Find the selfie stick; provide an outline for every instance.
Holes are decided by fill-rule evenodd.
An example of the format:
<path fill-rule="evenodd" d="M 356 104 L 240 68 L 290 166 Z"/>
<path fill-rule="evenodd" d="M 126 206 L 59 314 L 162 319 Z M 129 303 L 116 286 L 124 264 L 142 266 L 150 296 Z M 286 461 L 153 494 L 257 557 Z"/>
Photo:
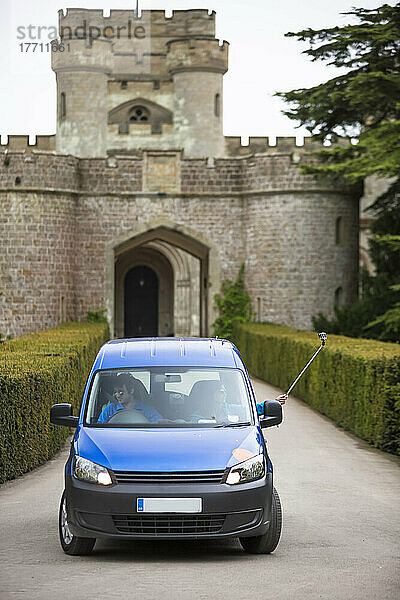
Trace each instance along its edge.
<path fill-rule="evenodd" d="M 300 378 L 310 365 L 325 345 L 327 337 L 327 334 L 324 332 L 320 332 L 322 333 L 318 333 L 318 335 L 321 341 L 321 345 L 314 354 L 294 381 L 291 385 L 286 393 L 286 396 L 288 396 Z"/>

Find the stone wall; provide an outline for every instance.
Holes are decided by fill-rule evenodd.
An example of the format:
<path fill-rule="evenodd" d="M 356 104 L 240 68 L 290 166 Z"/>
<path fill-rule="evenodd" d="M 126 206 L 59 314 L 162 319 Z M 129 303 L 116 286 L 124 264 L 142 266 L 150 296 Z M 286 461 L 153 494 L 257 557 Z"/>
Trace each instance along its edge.
<path fill-rule="evenodd" d="M 63 318 L 85 319 L 88 310 L 105 306 L 108 287 L 107 262 L 110 250 L 139 231 L 150 231 L 158 222 L 168 222 L 172 230 L 192 231 L 193 239 L 210 240 L 216 250 L 219 276 L 210 278 L 210 298 L 219 291 L 222 278 L 235 278 L 242 262 L 246 264 L 245 276 L 257 318 L 305 328 L 310 327 L 312 314 L 322 311 L 329 314 L 333 310 L 335 291 L 342 287 L 344 301 L 351 301 L 357 293 L 358 237 L 358 200 L 350 195 L 350 190 L 335 188 L 300 173 L 293 162 L 291 153 L 279 153 L 224 159 L 182 159 L 179 152 L 170 157 L 178 180 L 163 191 L 163 171 L 154 171 L 153 192 L 143 190 L 143 171 L 157 154 L 146 158 L 122 156 L 84 159 L 31 150 L 26 152 L 14 151 L 0 155 L 1 238 L 4 250 L 1 254 L 0 332 L 14 336 L 55 325 Z M 338 246 L 334 237 L 337 217 L 343 218 L 343 240 Z"/>
<path fill-rule="evenodd" d="M 369 252 L 369 244 L 372 236 L 371 227 L 373 221 L 376 215 L 374 210 L 370 210 L 375 201 L 388 190 L 389 186 L 395 181 L 395 178 L 384 178 L 373 175 L 364 179 L 363 195 L 360 199 L 360 267 L 365 268 L 371 275 L 375 274 L 376 268 L 371 259 Z"/>
<path fill-rule="evenodd" d="M 0 249 L 0 330 L 3 336 L 10 334 L 14 337 L 35 331 L 54 327 L 62 321 L 73 320 L 75 316 L 75 200 L 71 195 L 59 193 L 53 194 L 14 192 L 0 193 Z"/>
<path fill-rule="evenodd" d="M 116 194 L 125 192 L 130 193 L 137 192 L 142 190 L 142 161 L 139 159 L 126 158 L 122 157 L 117 159 L 84 159 L 80 161 L 80 190 L 90 193 L 96 192 L 104 194 L 111 193 Z"/>
<path fill-rule="evenodd" d="M 251 296 L 257 320 L 281 323 L 303 329 L 309 329 L 311 325 L 311 316 L 319 313 L 332 314 L 336 289 L 342 288 L 345 302 L 351 302 L 357 296 L 358 274 L 358 214 L 356 202 L 335 193 L 314 193 L 307 192 L 261 194 L 247 197 L 243 209 L 243 228 L 245 240 L 245 270 L 247 287 Z M 335 226 L 337 217 L 343 218 L 344 230 L 344 243 L 336 245 Z"/>
<path fill-rule="evenodd" d="M 78 171 L 79 161 L 75 158 L 71 156 L 59 156 L 53 153 L 45 152 L 27 152 L 21 151 L 12 151 L 6 156 L 2 155 L 0 165 L 0 190 L 10 188 L 17 192 L 19 189 L 34 188 L 38 190 L 76 190 L 79 185 L 79 180 Z"/>
<path fill-rule="evenodd" d="M 208 161 L 207 159 L 182 160 L 181 175 L 181 191 L 184 193 L 199 193 L 197 192 L 212 193 L 239 192 L 243 190 L 244 184 L 244 172 L 245 168 L 242 160 L 228 160 L 220 159 Z"/>
<path fill-rule="evenodd" d="M 322 182 L 309 175 L 302 175 L 292 158 L 291 154 L 276 151 L 274 154 L 256 155 L 218 159 L 203 159 L 183 160 L 181 169 L 182 177 L 182 192 L 193 193 L 200 191 L 207 193 L 244 192 L 256 191 L 261 192 L 281 191 L 286 192 L 297 190 L 307 191 L 312 190 L 333 192 L 333 187 L 327 182 Z M 350 192 L 343 184 L 337 184 L 336 188 L 346 194 Z"/>
<path fill-rule="evenodd" d="M 105 158 L 76 159 L 72 156 L 58 155 L 48 152 L 19 150 L 9 152 L 7 156 L 7 166 L 0 162 L 0 188 L 31 188 L 112 194 L 141 192 L 143 188 L 143 160 L 140 152 L 137 156 L 116 155 Z M 347 195 L 351 191 L 338 184 L 334 189 L 329 183 L 314 179 L 311 175 L 302 175 L 293 160 L 290 154 L 276 152 L 272 154 L 214 159 L 190 159 L 180 158 L 180 178 L 179 191 L 183 194 L 213 194 L 284 191 L 339 191 Z M 150 151 L 151 156 L 167 156 L 175 151 Z M 175 152 L 179 160 L 180 152 Z"/>

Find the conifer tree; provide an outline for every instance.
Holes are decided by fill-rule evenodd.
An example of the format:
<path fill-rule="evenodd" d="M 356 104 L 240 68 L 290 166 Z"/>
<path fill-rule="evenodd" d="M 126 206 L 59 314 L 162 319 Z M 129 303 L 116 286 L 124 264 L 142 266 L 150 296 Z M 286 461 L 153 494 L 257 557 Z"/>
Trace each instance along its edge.
<path fill-rule="evenodd" d="M 332 141 L 332 145 L 312 154 L 318 160 L 301 166 L 303 172 L 331 178 L 343 177 L 350 182 L 357 182 L 370 175 L 390 178 L 391 184 L 387 192 L 377 199 L 370 209 L 375 219 L 372 227 L 371 256 L 376 268 L 376 277 L 365 275 L 363 279 L 363 297 L 355 304 L 336 311 L 336 317 L 332 322 L 321 315 L 313 323 L 318 328 L 322 325 L 333 333 L 396 340 L 400 331 L 400 303 L 396 302 L 400 288 L 400 2 L 393 6 L 385 4 L 374 9 L 356 8 L 345 14 L 356 18 L 358 23 L 318 30 L 309 29 L 285 35 L 309 42 L 310 48 L 304 52 L 314 61 L 323 61 L 340 69 L 338 76 L 316 86 L 278 94 L 290 107 L 283 113 L 308 129 L 317 141 Z"/>

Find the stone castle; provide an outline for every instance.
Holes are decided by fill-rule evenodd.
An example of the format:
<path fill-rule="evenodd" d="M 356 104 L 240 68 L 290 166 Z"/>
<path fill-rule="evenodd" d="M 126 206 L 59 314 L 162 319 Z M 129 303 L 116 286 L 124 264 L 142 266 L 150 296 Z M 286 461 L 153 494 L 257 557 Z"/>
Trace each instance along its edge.
<path fill-rule="evenodd" d="M 267 138 L 250 138 L 248 146 L 242 146 L 239 138 L 222 136 L 223 77 L 228 68 L 228 43 L 215 39 L 215 13 L 204 10 L 175 11 L 170 19 L 161 11 L 143 11 L 140 19 L 131 11 L 113 10 L 107 18 L 101 10 L 69 9 L 60 15 L 61 43 L 55 43 L 51 64 L 57 78 L 57 131 L 55 136 L 37 136 L 35 145 L 30 145 L 27 136 L 10 136 L 0 150 L 1 253 L 0 258 L 0 333 L 15 336 L 55 326 L 65 320 L 86 319 L 88 311 L 105 308 L 113 336 L 172 335 L 209 335 L 215 316 L 214 298 L 225 278 L 235 279 L 241 264 L 245 264 L 245 281 L 252 298 L 255 320 L 283 323 L 300 328 L 311 328 L 311 316 L 321 311 L 330 315 L 335 307 L 356 298 L 359 248 L 359 200 L 350 189 L 302 175 L 296 165 L 314 145 L 308 141 L 297 147 L 294 138 L 278 138 L 275 145 L 269 145 Z"/>

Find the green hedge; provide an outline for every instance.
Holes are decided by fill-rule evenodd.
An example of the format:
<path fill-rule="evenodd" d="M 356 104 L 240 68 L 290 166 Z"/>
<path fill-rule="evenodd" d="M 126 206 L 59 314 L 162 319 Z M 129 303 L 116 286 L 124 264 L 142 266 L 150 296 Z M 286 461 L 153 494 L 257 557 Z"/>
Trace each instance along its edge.
<path fill-rule="evenodd" d="M 65 323 L 54 329 L 28 335 L 0 344 L 0 483 L 18 476 L 42 464 L 60 450 L 70 432 L 68 428 L 49 425 L 49 408 L 56 403 L 72 403 L 77 414 L 86 379 L 95 356 L 100 347 L 109 337 L 108 327 L 106 323 Z"/>
<path fill-rule="evenodd" d="M 370 340 L 349 338 L 342 336 L 328 335 L 327 345 L 294 388 L 293 394 L 332 419 L 340 426 L 379 448 L 395 454 L 400 454 L 400 345 Z M 320 344 L 316 333 L 295 330 L 284 326 L 269 324 L 247 324 L 238 326 L 235 331 L 235 340 L 250 373 L 282 389 L 286 390 Z"/>

